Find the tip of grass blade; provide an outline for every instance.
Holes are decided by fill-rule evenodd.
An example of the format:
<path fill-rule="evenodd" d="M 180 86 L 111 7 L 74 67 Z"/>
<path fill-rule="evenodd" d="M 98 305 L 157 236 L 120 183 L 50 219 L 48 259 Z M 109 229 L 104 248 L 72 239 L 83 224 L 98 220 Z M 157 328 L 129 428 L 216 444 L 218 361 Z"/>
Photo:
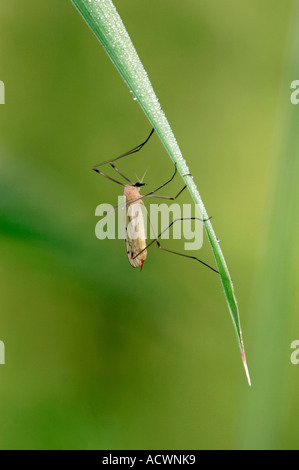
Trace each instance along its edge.
<path fill-rule="evenodd" d="M 241 353 L 242 360 L 245 371 L 249 386 L 251 387 L 251 380 L 248 367 L 247 365 L 245 353 L 244 348 L 242 348 Z"/>

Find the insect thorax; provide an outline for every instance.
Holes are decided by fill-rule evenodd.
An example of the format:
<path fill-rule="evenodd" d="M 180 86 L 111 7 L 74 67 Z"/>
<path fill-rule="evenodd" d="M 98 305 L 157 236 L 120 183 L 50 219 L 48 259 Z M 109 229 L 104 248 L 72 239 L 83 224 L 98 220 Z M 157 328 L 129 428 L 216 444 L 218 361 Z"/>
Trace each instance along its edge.
<path fill-rule="evenodd" d="M 124 195 L 128 201 L 133 201 L 139 198 L 140 196 L 140 188 L 130 185 L 126 185 L 124 188 Z"/>

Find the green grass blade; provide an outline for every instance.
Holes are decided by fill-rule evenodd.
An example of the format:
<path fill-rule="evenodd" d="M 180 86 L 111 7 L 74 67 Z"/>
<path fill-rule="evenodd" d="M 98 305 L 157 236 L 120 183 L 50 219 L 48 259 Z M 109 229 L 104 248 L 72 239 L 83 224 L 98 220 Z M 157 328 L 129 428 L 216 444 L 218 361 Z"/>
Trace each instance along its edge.
<path fill-rule="evenodd" d="M 142 64 L 124 25 L 111 0 L 71 0 L 103 46 L 112 61 L 127 84 L 134 97 L 138 102 L 158 135 L 188 188 L 202 219 L 208 219 L 208 215 L 192 176 L 183 157 L 177 142 L 166 117 L 160 105 L 147 74 Z M 240 323 L 238 307 L 230 275 L 221 249 L 210 220 L 207 220 L 204 224 L 218 268 L 226 299 L 237 337 L 243 363 L 249 384 L 250 380 L 245 354 Z"/>

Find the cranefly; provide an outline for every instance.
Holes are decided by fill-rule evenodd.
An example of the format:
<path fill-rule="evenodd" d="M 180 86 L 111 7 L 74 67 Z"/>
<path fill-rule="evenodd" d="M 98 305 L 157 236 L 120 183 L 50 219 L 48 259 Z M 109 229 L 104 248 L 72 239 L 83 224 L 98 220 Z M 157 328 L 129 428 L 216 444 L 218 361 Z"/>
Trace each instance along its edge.
<path fill-rule="evenodd" d="M 219 272 L 195 256 L 186 255 L 185 253 L 179 253 L 165 248 L 161 246 L 160 237 L 166 231 L 176 222 L 186 220 L 203 220 L 195 217 L 187 218 L 181 218 L 173 220 L 170 225 L 154 238 L 147 246 L 146 244 L 145 226 L 142 209 L 143 206 L 149 219 L 149 214 L 144 204 L 143 199 L 148 198 L 157 198 L 173 200 L 177 199 L 186 188 L 186 184 L 175 196 L 166 196 L 155 194 L 161 189 L 170 183 L 174 178 L 177 172 L 176 166 L 173 174 L 171 178 L 154 190 L 144 195 L 140 195 L 140 187 L 147 185 L 143 181 L 145 176 L 139 181 L 135 183 L 126 176 L 115 166 L 114 162 L 120 159 L 136 153 L 140 151 L 154 133 L 153 128 L 146 140 L 132 149 L 117 157 L 94 166 L 93 170 L 99 174 L 107 178 L 111 181 L 124 187 L 124 195 L 126 199 L 126 221 L 125 244 L 127 256 L 130 263 L 133 268 L 140 267 L 140 271 L 147 257 L 147 248 L 155 242 L 160 249 L 168 252 L 174 254 L 195 260 L 206 266 L 215 272 L 219 274 Z M 120 181 L 102 172 L 99 167 L 109 164 L 127 183 Z M 112 210 L 117 210 L 121 206 L 117 206 Z"/>

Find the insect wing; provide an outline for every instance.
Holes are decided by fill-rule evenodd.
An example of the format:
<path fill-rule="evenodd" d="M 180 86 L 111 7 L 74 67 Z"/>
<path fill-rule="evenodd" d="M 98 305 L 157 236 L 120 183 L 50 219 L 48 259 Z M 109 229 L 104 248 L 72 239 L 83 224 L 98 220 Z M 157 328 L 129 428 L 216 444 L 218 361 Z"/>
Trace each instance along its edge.
<path fill-rule="evenodd" d="M 126 251 L 130 264 L 135 268 L 140 267 L 141 270 L 147 254 L 145 248 L 146 247 L 145 236 L 144 220 L 141 208 L 141 204 L 130 204 L 127 210 L 126 219 L 126 224 L 125 243 Z"/>

